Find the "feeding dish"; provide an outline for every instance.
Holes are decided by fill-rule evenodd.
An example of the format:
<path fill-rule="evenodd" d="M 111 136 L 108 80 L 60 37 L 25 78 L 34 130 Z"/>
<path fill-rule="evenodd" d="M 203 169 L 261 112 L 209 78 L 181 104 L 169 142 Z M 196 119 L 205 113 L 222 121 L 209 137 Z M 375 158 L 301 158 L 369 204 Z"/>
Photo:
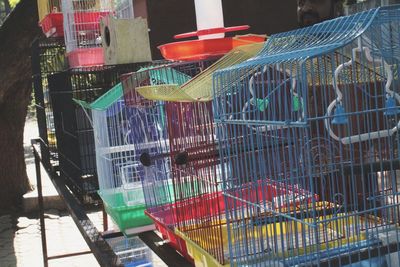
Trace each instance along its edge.
<path fill-rule="evenodd" d="M 223 56 L 235 47 L 252 43 L 261 42 L 265 42 L 265 36 L 259 35 L 250 34 L 239 36 L 213 39 L 193 40 L 179 42 L 169 43 L 159 46 L 161 53 L 165 59 L 170 60 L 180 60 L 184 61 L 201 60 L 209 58 Z"/>

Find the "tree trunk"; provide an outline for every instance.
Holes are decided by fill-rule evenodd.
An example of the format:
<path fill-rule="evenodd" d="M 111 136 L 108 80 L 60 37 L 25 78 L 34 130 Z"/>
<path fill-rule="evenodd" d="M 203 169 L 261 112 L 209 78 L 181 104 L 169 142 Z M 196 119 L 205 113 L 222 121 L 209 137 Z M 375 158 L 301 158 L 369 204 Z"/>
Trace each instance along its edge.
<path fill-rule="evenodd" d="M 30 44 L 39 33 L 36 1 L 26 0 L 22 0 L 15 8 L 0 28 L 0 211 L 17 206 L 21 199 L 22 195 L 28 191 L 30 187 L 26 172 L 26 168 L 24 159 L 23 138 L 23 132 L 28 105 L 32 88 L 31 79 L 30 48 Z"/>

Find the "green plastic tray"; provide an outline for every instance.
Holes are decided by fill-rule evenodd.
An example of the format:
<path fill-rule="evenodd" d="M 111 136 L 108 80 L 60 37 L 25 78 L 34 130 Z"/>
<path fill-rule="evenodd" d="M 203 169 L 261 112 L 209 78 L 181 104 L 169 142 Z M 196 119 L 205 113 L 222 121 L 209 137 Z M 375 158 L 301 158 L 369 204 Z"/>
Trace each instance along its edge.
<path fill-rule="evenodd" d="M 127 229 L 135 228 L 153 224 L 152 220 L 144 214 L 144 210 L 146 209 L 143 198 L 143 203 L 132 206 L 127 206 L 124 201 L 123 196 L 122 189 L 120 188 L 113 189 L 99 190 L 98 193 L 102 199 L 104 204 L 105 210 L 111 217 L 118 226 L 121 231 L 125 233 Z M 143 195 L 142 188 L 138 188 L 138 193 Z"/>

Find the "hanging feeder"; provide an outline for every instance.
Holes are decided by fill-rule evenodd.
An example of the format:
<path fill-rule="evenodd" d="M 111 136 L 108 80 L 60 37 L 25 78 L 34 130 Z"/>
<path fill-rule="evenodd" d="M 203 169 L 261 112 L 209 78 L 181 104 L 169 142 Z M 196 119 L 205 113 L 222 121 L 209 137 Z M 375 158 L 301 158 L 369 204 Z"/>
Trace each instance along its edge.
<path fill-rule="evenodd" d="M 229 27 L 224 27 L 223 18 L 222 5 L 221 1 L 211 0 L 195 0 L 197 31 L 186 33 L 178 34 L 173 37 L 176 39 L 180 39 L 194 37 L 198 37 L 198 40 L 192 40 L 169 43 L 158 46 L 163 57 L 168 60 L 178 60 L 187 61 L 200 60 L 222 56 L 234 48 L 246 44 L 265 41 L 265 36 L 259 35 L 246 35 L 234 37 L 225 37 L 225 32 L 230 32 L 247 30 L 251 27 L 249 25 L 245 25 Z"/>

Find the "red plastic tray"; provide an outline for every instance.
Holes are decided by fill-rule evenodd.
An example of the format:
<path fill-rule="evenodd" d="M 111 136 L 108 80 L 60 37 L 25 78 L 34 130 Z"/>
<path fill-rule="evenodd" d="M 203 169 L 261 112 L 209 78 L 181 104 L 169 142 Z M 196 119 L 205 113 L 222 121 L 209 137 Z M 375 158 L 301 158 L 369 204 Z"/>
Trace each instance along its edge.
<path fill-rule="evenodd" d="M 202 194 L 201 197 L 194 197 L 178 201 L 174 203 L 165 205 L 161 207 L 157 207 L 157 211 L 155 213 L 148 209 L 147 212 L 157 217 L 160 223 L 171 226 L 176 224 L 174 215 L 179 222 L 188 221 L 193 221 L 193 214 L 198 218 L 215 216 L 225 212 L 225 204 L 222 192 L 217 192 L 212 194 Z M 230 193 L 237 197 L 253 203 L 257 201 L 257 197 L 263 196 L 267 201 L 271 201 L 275 197 L 286 195 L 290 196 L 294 193 L 305 195 L 307 196 L 307 201 L 318 200 L 318 195 L 312 195 L 305 190 L 297 189 L 291 189 L 285 190 L 283 185 L 277 182 L 268 181 L 268 185 L 262 186 L 262 181 L 259 181 L 257 185 L 257 193 L 254 192 L 254 185 L 249 184 L 243 185 L 241 189 L 237 189 Z M 239 207 L 245 204 L 241 201 L 231 199 L 230 201 L 236 201 L 229 206 Z M 291 202 L 291 206 L 300 204 Z M 301 201 L 305 201 L 303 198 Z"/>
<path fill-rule="evenodd" d="M 200 218 L 216 216 L 225 212 L 225 206 L 224 197 L 221 191 L 210 194 L 202 194 L 201 197 L 195 197 L 182 200 L 165 206 L 163 209 L 170 214 L 175 214 L 177 219 L 179 222 L 188 221 L 193 221 L 193 214 L 196 218 Z M 286 195 L 291 196 L 295 193 L 298 194 L 305 195 L 308 202 L 313 201 L 311 199 L 318 200 L 318 195 L 312 195 L 307 191 L 300 189 L 288 187 L 278 182 L 268 181 L 268 185 L 263 181 L 259 180 L 257 184 L 245 184 L 240 188 L 230 192 L 230 194 L 237 198 L 243 199 L 250 202 L 255 203 L 262 195 L 266 201 L 272 201 L 273 198 Z M 239 201 L 232 198 L 228 200 L 233 202 L 228 206 L 233 207 L 240 207 L 245 204 L 243 201 Z M 298 201 L 290 203 L 290 207 L 299 204 Z M 166 222 L 172 222 L 170 218 L 165 218 Z M 305 199 L 301 199 L 300 201 L 305 201 Z M 194 212 L 188 212 L 188 210 L 192 211 Z"/>
<path fill-rule="evenodd" d="M 168 60 L 180 60 L 185 61 L 202 60 L 215 57 L 223 56 L 235 47 L 252 43 L 265 41 L 265 36 L 257 35 L 242 35 L 244 36 L 231 37 L 215 39 L 195 40 L 186 41 L 170 43 L 165 44 L 158 47 L 160 50 L 163 57 Z"/>
<path fill-rule="evenodd" d="M 154 222 L 157 228 L 162 235 L 163 239 L 170 241 L 170 245 L 183 254 L 187 259 L 191 259 L 187 252 L 186 244 L 184 240 L 175 234 L 173 230 L 177 224 L 176 219 L 180 222 L 194 220 L 193 216 L 200 218 L 215 216 L 225 212 L 225 206 L 223 192 L 217 192 L 213 194 L 205 194 L 200 197 L 196 197 L 157 207 L 147 209 L 145 212 Z M 268 181 L 268 185 L 262 185 L 264 181 L 258 181 L 257 186 L 257 194 L 254 193 L 254 185 L 250 184 L 243 185 L 241 189 L 238 189 L 231 193 L 248 201 L 255 202 L 257 196 L 262 196 L 267 197 L 267 200 L 271 200 L 275 197 L 286 194 L 287 192 L 282 184 L 278 182 Z M 307 195 L 306 199 L 300 200 L 310 202 L 313 200 L 318 200 L 318 195 L 312 195 L 306 191 L 301 189 L 286 187 L 289 192 L 287 193 L 291 196 L 294 192 L 298 194 Z M 237 202 L 230 205 L 231 206 L 239 207 L 245 203 L 233 199 L 231 200 Z M 290 206 L 300 204 L 296 202 L 290 204 Z M 196 211 L 194 212 L 187 212 L 189 211 Z"/>
<path fill-rule="evenodd" d="M 103 51 L 102 47 L 96 47 L 94 48 L 80 48 L 68 53 L 67 55 L 68 59 L 69 65 L 72 68 L 84 67 L 89 66 L 104 65 L 104 58 Z"/>
<path fill-rule="evenodd" d="M 46 37 L 62 37 L 64 36 L 63 25 L 63 14 L 61 13 L 51 13 L 47 15 L 39 22 L 39 26 L 43 29 L 42 30 Z"/>
<path fill-rule="evenodd" d="M 145 214 L 148 216 L 153 220 L 157 230 L 161 233 L 163 239 L 169 241 L 168 244 L 180 253 L 189 261 L 193 263 L 194 262 L 190 255 L 189 255 L 187 250 L 186 243 L 182 238 L 176 235 L 173 229 L 173 226 L 174 225 L 159 221 L 160 218 L 156 216 L 153 216 L 151 212 L 148 212 L 146 209 Z"/>

